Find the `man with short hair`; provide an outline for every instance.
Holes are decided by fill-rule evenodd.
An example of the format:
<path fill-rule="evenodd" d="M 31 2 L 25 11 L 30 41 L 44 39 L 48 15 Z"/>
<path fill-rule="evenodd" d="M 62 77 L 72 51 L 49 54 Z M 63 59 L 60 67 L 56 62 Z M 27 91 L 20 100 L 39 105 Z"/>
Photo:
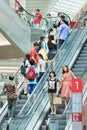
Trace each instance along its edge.
<path fill-rule="evenodd" d="M 40 23 L 42 18 L 42 14 L 41 14 L 39 9 L 37 9 L 35 10 L 36 14 L 35 13 L 36 16 L 34 20 L 35 27 L 40 27 Z"/>
<path fill-rule="evenodd" d="M 9 81 L 4 84 L 4 86 L 3 91 L 7 94 L 8 106 L 8 117 L 13 117 L 14 115 L 16 103 L 17 96 L 16 89 L 14 81 L 14 76 L 12 75 L 9 76 Z"/>
<path fill-rule="evenodd" d="M 39 47 L 38 42 L 34 42 L 33 45 L 33 49 L 30 50 L 30 60 L 33 59 L 36 65 L 38 64 L 38 60 L 39 60 L 37 53 L 38 45 Z"/>
<path fill-rule="evenodd" d="M 58 41 L 59 39 L 58 44 L 58 50 L 60 48 L 63 43 L 67 38 L 70 32 L 70 27 L 69 26 L 65 24 L 65 20 L 63 19 L 60 20 L 59 32 Z"/>

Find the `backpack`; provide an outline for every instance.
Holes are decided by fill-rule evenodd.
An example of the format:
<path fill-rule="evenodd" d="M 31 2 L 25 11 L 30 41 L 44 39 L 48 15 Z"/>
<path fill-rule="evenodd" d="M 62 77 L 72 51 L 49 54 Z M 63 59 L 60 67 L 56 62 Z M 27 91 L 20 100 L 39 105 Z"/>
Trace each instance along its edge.
<path fill-rule="evenodd" d="M 26 78 L 29 80 L 34 80 L 36 77 L 36 75 L 34 67 L 30 67 L 27 74 L 26 73 Z"/>
<path fill-rule="evenodd" d="M 25 76 L 26 76 L 26 69 L 27 67 L 23 64 L 21 67 L 21 74 Z"/>

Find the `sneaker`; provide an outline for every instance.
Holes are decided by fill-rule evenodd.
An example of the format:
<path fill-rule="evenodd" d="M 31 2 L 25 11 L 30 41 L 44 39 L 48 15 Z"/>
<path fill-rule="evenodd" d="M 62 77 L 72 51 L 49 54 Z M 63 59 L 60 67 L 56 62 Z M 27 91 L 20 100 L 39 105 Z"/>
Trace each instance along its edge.
<path fill-rule="evenodd" d="M 53 111 L 53 115 L 56 115 L 55 111 L 54 113 Z"/>
<path fill-rule="evenodd" d="M 51 112 L 50 115 L 53 115 L 53 112 Z"/>

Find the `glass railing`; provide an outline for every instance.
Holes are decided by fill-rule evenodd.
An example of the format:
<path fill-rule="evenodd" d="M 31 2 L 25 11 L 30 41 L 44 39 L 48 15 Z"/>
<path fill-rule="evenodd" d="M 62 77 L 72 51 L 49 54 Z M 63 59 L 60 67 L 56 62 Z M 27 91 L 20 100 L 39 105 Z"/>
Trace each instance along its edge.
<path fill-rule="evenodd" d="M 36 88 L 37 88 L 34 92 L 36 91 L 36 96 L 34 100 L 33 95 L 32 96 L 29 103 L 29 101 L 27 101 L 27 102 L 23 108 L 19 115 L 19 117 L 13 119 L 10 124 L 10 129 L 15 127 L 15 128 L 15 130 L 17 129 L 21 130 L 19 129 L 27 127 L 27 125 L 29 126 L 32 124 L 29 122 L 32 122 L 34 117 L 38 117 L 38 110 L 40 115 L 41 110 L 40 112 L 38 109 L 44 109 L 47 104 L 48 104 L 49 100 L 47 95 L 47 91 L 42 92 L 41 90 L 42 88 L 45 84 L 47 80 L 49 73 L 51 70 L 55 70 L 58 77 L 59 79 L 61 72 L 61 67 L 65 64 L 70 64 L 70 62 L 73 57 L 73 56 L 77 50 L 78 50 L 79 46 L 83 45 L 86 39 L 85 35 L 87 31 L 84 27 L 82 30 L 80 29 L 77 30 L 77 29 L 73 31 L 71 36 L 66 40 L 65 44 L 63 44 L 62 49 L 58 51 L 56 57 L 55 55 L 55 59 L 53 63 L 52 62 L 44 75 L 40 81 Z M 35 120 L 34 120 L 35 124 L 31 126 L 34 127 L 36 122 Z M 37 114 L 35 114 L 35 113 L 37 109 Z M 17 121 L 17 125 L 15 126 L 15 124 Z M 20 124 L 24 124 L 22 125 L 20 127 Z M 30 105 L 28 104 L 32 104 L 32 106 Z M 41 106 L 40 107 L 40 108 L 37 107 Z M 77 38 L 78 36 L 78 40 Z M 71 43 L 73 44 L 70 44 Z"/>

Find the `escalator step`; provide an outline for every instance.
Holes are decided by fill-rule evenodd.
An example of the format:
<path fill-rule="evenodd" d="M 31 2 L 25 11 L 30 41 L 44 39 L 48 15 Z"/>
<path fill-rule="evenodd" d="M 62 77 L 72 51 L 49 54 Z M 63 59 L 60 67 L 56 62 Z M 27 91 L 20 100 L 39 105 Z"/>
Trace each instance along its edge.
<path fill-rule="evenodd" d="M 26 100 L 27 99 L 21 99 L 17 101 L 17 104 L 25 104 Z"/>
<path fill-rule="evenodd" d="M 84 49 L 80 52 L 86 54 L 87 54 L 87 50 L 84 50 Z"/>
<path fill-rule="evenodd" d="M 83 72 L 84 70 L 84 68 L 75 68 L 75 67 L 71 70 L 74 72 Z"/>
<path fill-rule="evenodd" d="M 87 61 L 78 61 L 77 59 L 76 64 L 87 64 Z"/>
<path fill-rule="evenodd" d="M 21 95 L 21 99 L 27 99 L 27 96 L 25 95 Z"/>
<path fill-rule="evenodd" d="M 87 57 L 78 57 L 78 59 L 76 60 L 87 61 Z"/>
<path fill-rule="evenodd" d="M 58 114 L 62 114 L 64 111 L 64 109 L 57 109 L 56 113 Z"/>
<path fill-rule="evenodd" d="M 42 129 L 40 130 L 46 130 L 46 125 L 42 125 Z"/>
<path fill-rule="evenodd" d="M 82 53 L 78 56 L 83 57 L 87 57 L 87 53 L 83 54 L 85 53 Z"/>
<path fill-rule="evenodd" d="M 75 64 L 73 68 L 76 67 L 74 68 L 78 68 L 82 67 L 82 68 L 86 67 L 86 64 Z"/>
<path fill-rule="evenodd" d="M 65 130 L 65 126 L 60 126 L 59 130 Z"/>

